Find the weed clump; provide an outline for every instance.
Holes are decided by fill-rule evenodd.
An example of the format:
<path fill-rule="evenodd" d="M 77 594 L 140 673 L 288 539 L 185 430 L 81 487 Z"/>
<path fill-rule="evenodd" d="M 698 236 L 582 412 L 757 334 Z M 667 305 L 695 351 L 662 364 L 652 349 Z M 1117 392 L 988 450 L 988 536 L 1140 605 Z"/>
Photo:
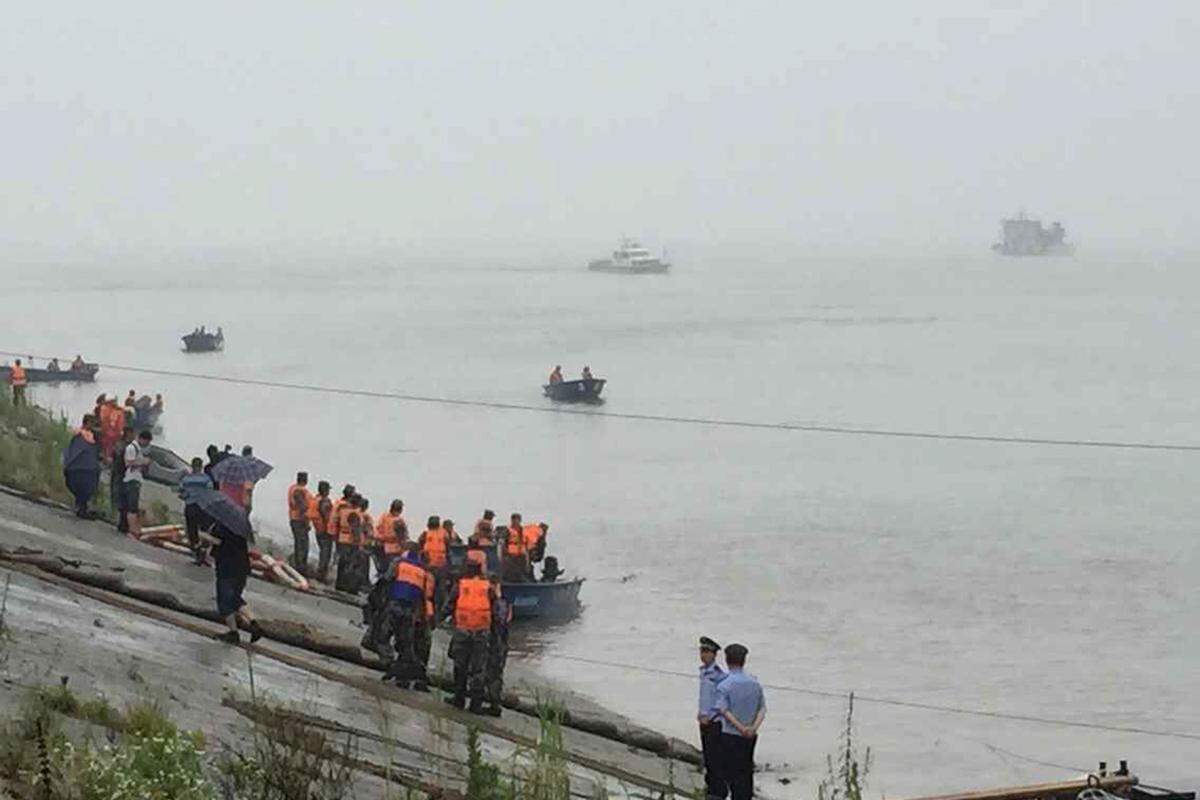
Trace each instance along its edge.
<path fill-rule="evenodd" d="M 871 752 L 869 747 L 860 752 L 854 740 L 853 716 L 854 706 L 854 694 L 850 692 L 845 723 L 837 755 L 827 755 L 827 773 L 818 786 L 817 793 L 818 800 L 862 800 L 862 794 L 866 779 L 871 767 Z"/>

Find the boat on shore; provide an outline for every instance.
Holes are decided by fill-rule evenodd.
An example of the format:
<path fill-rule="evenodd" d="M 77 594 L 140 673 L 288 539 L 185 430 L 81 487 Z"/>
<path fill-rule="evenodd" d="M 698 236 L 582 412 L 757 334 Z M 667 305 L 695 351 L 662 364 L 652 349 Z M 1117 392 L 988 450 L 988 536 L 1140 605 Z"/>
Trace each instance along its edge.
<path fill-rule="evenodd" d="M 41 368 L 25 367 L 27 379 L 30 383 L 71 383 L 94 382 L 99 369 L 99 364 L 90 363 L 78 368 L 53 370 Z M 0 382 L 7 383 L 11 372 L 11 367 L 3 365 L 0 369 Z"/>
<path fill-rule="evenodd" d="M 502 581 L 501 586 L 503 597 L 511 603 L 514 620 L 537 620 L 541 622 L 552 622 L 570 619 L 578 615 L 582 608 L 579 596 L 585 578 L 578 577 L 564 580 Z M 467 545 L 459 543 L 450 545 L 448 563 L 452 575 L 463 568 L 466 559 Z M 498 549 L 494 546 L 487 550 L 488 572 L 500 572 L 502 567 Z"/>
<path fill-rule="evenodd" d="M 182 337 L 186 352 L 213 352 L 222 351 L 224 346 L 223 330 L 219 327 L 216 333 L 209 332 L 199 329 Z"/>
<path fill-rule="evenodd" d="M 602 403 L 601 393 L 606 383 L 606 379 L 600 378 L 592 378 L 544 384 L 543 388 L 545 397 L 558 402 Z"/>
<path fill-rule="evenodd" d="M 618 248 L 612 252 L 611 258 L 591 260 L 586 268 L 590 271 L 626 274 L 658 274 L 667 273 L 671 266 L 664 255 L 660 258 L 652 255 L 634 239 L 624 238 Z"/>

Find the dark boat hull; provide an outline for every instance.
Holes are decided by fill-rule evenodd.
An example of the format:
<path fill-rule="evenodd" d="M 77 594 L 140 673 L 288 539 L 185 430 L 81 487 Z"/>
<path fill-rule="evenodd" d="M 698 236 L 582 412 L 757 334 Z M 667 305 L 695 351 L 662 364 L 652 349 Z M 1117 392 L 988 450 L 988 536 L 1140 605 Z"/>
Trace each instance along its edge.
<path fill-rule="evenodd" d="M 579 613 L 581 606 L 579 595 L 584 579 L 578 578 L 572 580 L 558 582 L 502 583 L 502 595 L 512 604 L 514 620 L 540 619 L 545 620 L 570 618 Z"/>
<path fill-rule="evenodd" d="M 32 383 L 94 382 L 100 366 L 93 364 L 87 364 L 84 368 L 77 370 L 72 369 L 53 371 L 44 369 L 26 368 L 27 380 Z M 10 367 L 0 367 L 0 383 L 7 384 L 11 371 Z"/>
<path fill-rule="evenodd" d="M 185 347 L 185 352 L 215 352 L 223 350 L 224 341 L 223 336 L 205 333 L 206 334 L 191 334 L 181 337 Z"/>
<path fill-rule="evenodd" d="M 577 578 L 569 580 L 546 582 L 533 581 L 523 582 L 502 582 L 502 595 L 512 604 L 514 620 L 561 621 L 575 616 L 582 610 L 579 595 L 584 579 Z M 467 546 L 459 543 L 449 546 L 448 563 L 451 575 L 461 574 L 466 557 Z M 493 547 L 486 551 L 489 572 L 496 573 L 501 570 L 501 560 L 498 548 Z"/>
<path fill-rule="evenodd" d="M 588 380 L 575 380 L 543 385 L 544 395 L 557 402 L 573 402 L 596 403 L 602 402 L 600 395 L 606 383 L 606 379 L 592 379 Z"/>

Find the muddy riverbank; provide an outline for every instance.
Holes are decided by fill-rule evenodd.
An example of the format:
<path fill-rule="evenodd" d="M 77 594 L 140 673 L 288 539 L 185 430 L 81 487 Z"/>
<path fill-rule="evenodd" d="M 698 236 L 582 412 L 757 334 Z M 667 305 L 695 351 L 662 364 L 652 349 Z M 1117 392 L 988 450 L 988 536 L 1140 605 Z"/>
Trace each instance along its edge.
<path fill-rule="evenodd" d="M 468 727 L 479 729 L 486 752 L 499 763 L 514 762 L 538 741 L 538 708 L 550 701 L 565 708 L 563 742 L 575 781 L 585 795 L 597 788 L 637 787 L 657 793 L 677 789 L 688 793 L 699 783 L 694 748 L 635 725 L 513 663 L 506 676 L 508 710 L 500 720 L 485 720 L 450 709 L 435 695 L 419 695 L 382 684 L 373 658 L 356 647 L 361 631 L 359 610 L 337 599 L 303 594 L 261 581 L 250 581 L 246 597 L 268 630 L 268 638 L 254 646 L 230 647 L 211 638 L 221 630 L 213 610 L 211 570 L 194 566 L 184 557 L 132 541 L 101 522 L 81 522 L 63 510 L 0 494 L 0 569 L 10 583 L 6 617 L 10 635 L 3 664 L 4 704 L 11 707 L 29 686 L 68 678 L 72 685 L 117 701 L 150 695 L 162 700 L 183 725 L 200 729 L 217 740 L 235 739 L 246 721 L 236 702 L 250 695 L 252 668 L 254 689 L 314 718 L 312 722 L 354 731 L 371 763 L 395 763 L 398 768 L 452 787 L 462 782 Z M 442 665 L 446 641 L 441 631 L 435 640 L 434 666 Z"/>

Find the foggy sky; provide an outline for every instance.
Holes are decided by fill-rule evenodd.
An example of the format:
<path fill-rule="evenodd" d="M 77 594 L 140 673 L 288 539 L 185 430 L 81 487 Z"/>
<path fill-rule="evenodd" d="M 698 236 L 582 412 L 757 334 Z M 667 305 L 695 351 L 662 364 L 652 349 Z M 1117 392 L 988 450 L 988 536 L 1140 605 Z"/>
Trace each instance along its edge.
<path fill-rule="evenodd" d="M 216 3 L 10 4 L 0 39 L 0 94 L 4 171 L 0 200 L 0 253 L 133 251 L 220 247 L 436 250 L 456 241 L 468 249 L 607 248 L 620 233 L 640 235 L 657 245 L 755 242 L 784 247 L 819 245 L 987 248 L 1000 217 L 1020 209 L 1066 223 L 1072 238 L 1088 247 L 1144 243 L 1193 249 L 1199 246 L 1200 36 L 1192 2 L 694 2 Z"/>

